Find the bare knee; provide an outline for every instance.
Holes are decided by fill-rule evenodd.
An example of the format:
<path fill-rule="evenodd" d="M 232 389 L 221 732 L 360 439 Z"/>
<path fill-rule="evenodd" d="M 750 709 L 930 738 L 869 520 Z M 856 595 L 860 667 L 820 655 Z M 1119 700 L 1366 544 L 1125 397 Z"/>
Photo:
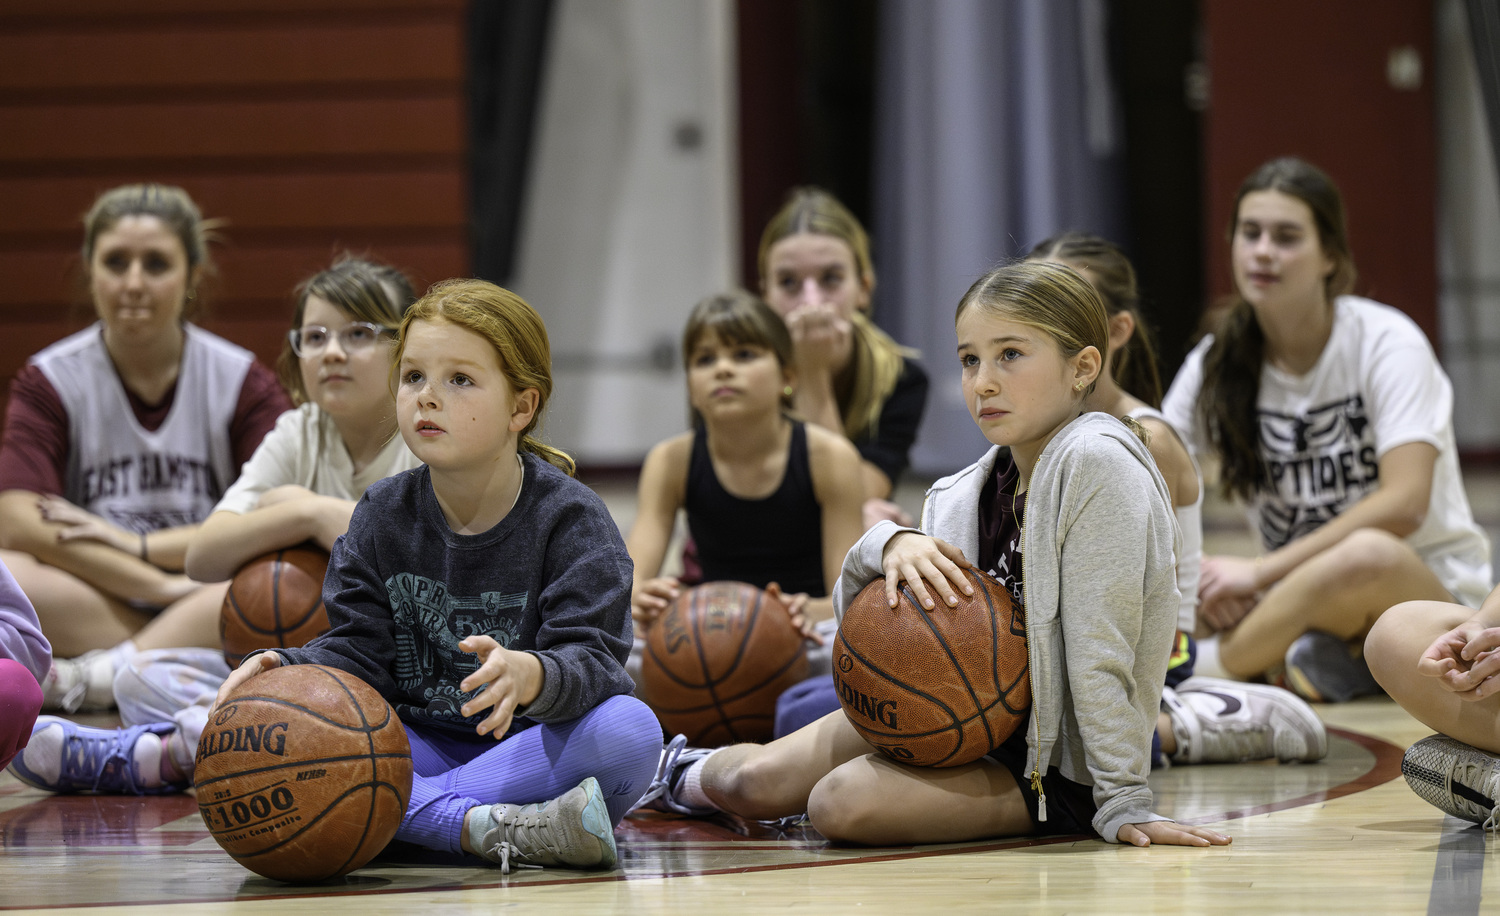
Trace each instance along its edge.
<path fill-rule="evenodd" d="M 832 843 L 853 844 L 863 843 L 870 834 L 870 828 L 881 813 L 870 793 L 861 790 L 868 787 L 868 781 L 855 776 L 853 768 L 845 766 L 835 769 L 816 784 L 808 798 L 807 813 L 814 828 Z"/>
<path fill-rule="evenodd" d="M 1365 640 L 1364 655 L 1372 674 L 1385 690 L 1399 700 L 1405 683 L 1417 676 L 1416 665 L 1422 654 L 1437 637 L 1455 627 L 1474 613 L 1470 609 L 1451 603 L 1431 601 L 1407 601 L 1387 609 L 1373 625 Z"/>
<path fill-rule="evenodd" d="M 1318 583 L 1328 588 L 1345 589 L 1352 582 L 1358 582 L 1371 575 L 1388 571 L 1414 556 L 1413 549 L 1400 538 L 1382 529 L 1364 528 L 1356 531 L 1305 564 L 1309 572 L 1315 573 Z"/>

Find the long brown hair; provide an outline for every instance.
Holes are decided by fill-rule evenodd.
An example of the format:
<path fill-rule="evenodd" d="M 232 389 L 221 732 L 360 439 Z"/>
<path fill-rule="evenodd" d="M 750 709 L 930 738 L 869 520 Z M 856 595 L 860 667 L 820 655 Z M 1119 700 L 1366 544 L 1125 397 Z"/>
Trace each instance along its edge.
<path fill-rule="evenodd" d="M 1086 278 L 1100 295 L 1110 317 L 1128 311 L 1134 319 L 1134 329 L 1129 340 L 1111 356 L 1109 370 L 1112 377 L 1126 392 L 1155 408 L 1160 408 L 1163 392 L 1153 337 L 1139 310 L 1140 295 L 1135 271 L 1131 263 L 1120 248 L 1102 237 L 1069 230 L 1037 243 L 1027 256 L 1028 260 L 1045 260 L 1071 262 L 1087 268 Z"/>
<path fill-rule="evenodd" d="M 1202 382 L 1196 402 L 1209 442 L 1221 461 L 1220 481 L 1224 494 L 1250 498 L 1265 482 L 1265 467 L 1259 448 L 1258 391 L 1265 353 L 1265 336 L 1250 305 L 1236 293 L 1236 300 L 1204 357 Z M 1357 274 L 1348 241 L 1342 197 L 1333 181 L 1317 167 L 1292 156 L 1268 161 L 1244 180 L 1237 194 L 1228 232 L 1231 245 L 1238 226 L 1239 207 L 1246 196 L 1258 191 L 1276 191 L 1302 201 L 1311 210 L 1322 250 L 1336 265 L 1323 284 L 1327 303 L 1351 290 Z"/>
<path fill-rule="evenodd" d="M 576 471 L 576 463 L 564 452 L 540 441 L 537 434 L 545 407 L 552 391 L 550 345 L 544 321 L 532 306 L 515 293 L 480 279 L 451 279 L 434 285 L 407 311 L 400 324 L 396 351 L 393 356 L 393 387 L 412 324 L 421 321 L 448 322 L 473 332 L 486 339 L 496 350 L 502 370 L 513 390 L 519 392 L 531 387 L 538 392 L 538 403 L 530 422 L 520 433 L 517 449 L 535 454 L 572 476 Z"/>
<path fill-rule="evenodd" d="M 875 433 L 883 405 L 894 390 L 904 368 L 904 358 L 916 355 L 916 351 L 901 346 L 871 321 L 866 312 L 857 309 L 851 317 L 853 328 L 853 353 L 846 384 L 838 384 L 836 393 L 844 433 L 852 439 Z M 875 282 L 868 235 L 856 217 L 828 191 L 814 187 L 800 187 L 792 190 L 783 206 L 769 221 L 760 240 L 758 259 L 762 288 L 768 283 L 769 253 L 776 243 L 791 236 L 807 233 L 829 236 L 843 242 L 851 252 L 859 279 L 867 290 L 873 291 Z"/>

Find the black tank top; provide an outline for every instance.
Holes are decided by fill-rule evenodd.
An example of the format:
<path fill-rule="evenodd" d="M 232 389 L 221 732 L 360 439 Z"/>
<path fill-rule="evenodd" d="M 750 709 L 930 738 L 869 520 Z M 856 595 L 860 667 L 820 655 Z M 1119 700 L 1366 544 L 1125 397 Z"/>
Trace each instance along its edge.
<path fill-rule="evenodd" d="M 696 430 L 688 472 L 685 503 L 690 536 L 695 540 L 704 581 L 742 581 L 761 588 L 776 581 L 785 593 L 804 592 L 813 597 L 823 597 L 829 592 L 824 581 L 820 508 L 813 489 L 804 423 L 794 421 L 784 477 L 777 491 L 762 499 L 742 499 L 726 491 L 718 481 L 709 455 L 706 432 L 701 426 Z"/>

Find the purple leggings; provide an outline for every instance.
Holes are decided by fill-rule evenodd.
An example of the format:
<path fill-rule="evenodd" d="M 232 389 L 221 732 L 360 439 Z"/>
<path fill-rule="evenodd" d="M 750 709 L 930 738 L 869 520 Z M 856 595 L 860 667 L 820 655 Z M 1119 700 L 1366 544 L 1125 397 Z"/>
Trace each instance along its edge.
<path fill-rule="evenodd" d="M 21 664 L 9 658 L 0 658 L 0 769 L 4 768 L 28 743 L 43 702 L 42 690 L 31 672 Z"/>
<path fill-rule="evenodd" d="M 440 851 L 459 852 L 465 814 L 472 807 L 499 803 L 524 804 L 548 800 L 568 792 L 589 775 L 598 779 L 613 823 L 617 824 L 645 792 L 655 774 L 662 749 L 662 730 L 653 712 L 638 699 L 621 695 L 608 699 L 579 718 L 567 722 L 537 725 L 498 742 L 488 736 L 463 736 L 407 725 L 415 775 L 411 801 L 395 838 Z"/>

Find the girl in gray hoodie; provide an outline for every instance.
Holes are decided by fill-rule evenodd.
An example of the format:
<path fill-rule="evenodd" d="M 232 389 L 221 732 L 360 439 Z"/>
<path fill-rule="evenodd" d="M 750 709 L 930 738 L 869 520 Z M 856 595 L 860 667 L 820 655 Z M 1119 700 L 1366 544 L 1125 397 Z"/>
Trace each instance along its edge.
<path fill-rule="evenodd" d="M 883 522 L 870 529 L 847 555 L 833 598 L 840 615 L 863 588 L 881 575 L 891 608 L 901 581 L 926 608 L 972 592 L 963 570 L 977 567 L 1005 584 L 1026 615 L 1033 702 L 1024 728 L 978 762 L 939 770 L 904 765 L 874 751 L 839 711 L 773 743 L 681 752 L 675 743 L 666 751 L 652 804 L 688 814 L 724 810 L 753 819 L 807 812 L 815 829 L 834 842 L 886 845 L 960 841 L 1001 836 L 1093 832 L 1110 842 L 1207 846 L 1229 844 L 1229 837 L 1204 828 L 1180 826 L 1151 812 L 1150 747 L 1179 597 L 1173 568 L 1176 532 L 1166 487 L 1137 431 L 1102 413 L 1084 413 L 1084 401 L 1101 371 L 1108 335 L 1106 314 L 1096 292 L 1070 268 L 1050 263 L 1024 262 L 995 268 L 975 283 L 957 306 L 956 323 L 962 392 L 977 425 L 994 447 L 975 464 L 934 484 L 927 496 L 920 530 Z"/>

